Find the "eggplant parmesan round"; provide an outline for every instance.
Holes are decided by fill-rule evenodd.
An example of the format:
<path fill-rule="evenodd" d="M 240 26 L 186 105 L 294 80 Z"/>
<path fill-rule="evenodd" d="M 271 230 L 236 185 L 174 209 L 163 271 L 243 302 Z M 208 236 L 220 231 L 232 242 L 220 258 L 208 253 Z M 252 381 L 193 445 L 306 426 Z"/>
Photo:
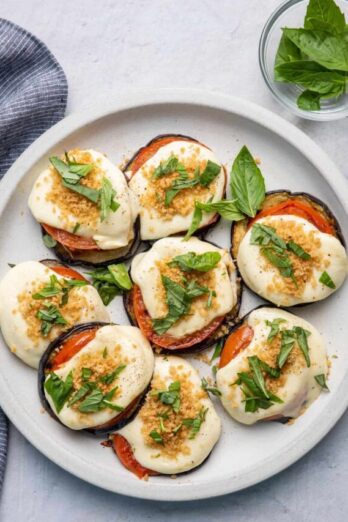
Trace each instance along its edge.
<path fill-rule="evenodd" d="M 111 436 L 114 451 L 123 465 L 140 478 L 162 474 L 169 475 L 182 473 L 190 470 L 202 464 L 209 455 L 220 437 L 221 429 L 221 422 L 207 393 L 202 390 L 200 377 L 194 368 L 184 359 L 172 356 L 165 357 L 157 356 L 155 360 L 155 368 L 150 390 L 147 395 L 144 404 L 132 422 Z"/>
<path fill-rule="evenodd" d="M 179 135 L 163 135 L 155 138 L 137 152 L 128 163 L 124 170 L 129 182 L 129 187 L 137 197 L 140 216 L 140 235 L 142 240 L 153 240 L 188 231 L 192 220 L 196 201 L 203 203 L 220 201 L 224 196 L 226 187 L 226 174 L 225 169 L 210 148 L 190 137 Z M 218 214 L 211 212 L 203 215 L 199 229 L 205 229 L 216 223 L 218 219 Z"/>
<path fill-rule="evenodd" d="M 30 366 L 38 368 L 40 358 L 52 340 L 64 331 L 75 325 L 92 321 L 109 321 L 109 315 L 97 291 L 81 274 L 57 261 L 51 260 L 40 261 L 28 261 L 15 265 L 4 277 L 0 283 L 0 326 L 2 334 L 11 352 L 21 359 Z"/>
<path fill-rule="evenodd" d="M 280 191 L 267 194 L 263 206 L 254 219 L 245 220 L 232 225 L 232 254 L 237 263 L 243 280 L 250 289 L 265 299 L 277 305 L 286 307 L 318 301 L 327 297 L 342 285 L 348 272 L 348 260 L 342 236 L 337 220 L 323 203 L 307 194 Z"/>
<path fill-rule="evenodd" d="M 314 402 L 319 395 L 322 388 L 326 386 L 326 377 L 328 372 L 326 350 L 323 338 L 311 324 L 301 318 L 281 309 L 261 306 L 244 317 L 240 324 L 233 328 L 226 340 L 221 353 L 219 368 L 216 375 L 217 386 L 221 394 L 222 404 L 232 418 L 244 424 L 250 425 L 262 420 L 286 420 L 297 417 Z"/>
<path fill-rule="evenodd" d="M 163 350 L 188 351 L 206 348 L 223 336 L 235 321 L 240 306 L 240 281 L 230 255 L 223 249 L 194 237 L 185 242 L 182 237 L 168 237 L 155 242 L 149 250 L 138 255 L 133 259 L 131 267 L 131 276 L 134 284 L 131 291 L 125 295 L 125 306 L 132 323 L 138 326 L 153 345 Z"/>
<path fill-rule="evenodd" d="M 132 417 L 140 406 L 152 377 L 154 365 L 154 357 L 150 344 L 137 327 L 94 322 L 74 327 L 51 343 L 40 362 L 39 375 L 39 391 L 43 405 L 50 414 L 64 425 L 73 430 L 87 430 L 97 434 L 107 433 L 126 424 Z"/>
<path fill-rule="evenodd" d="M 129 190 L 124 174 L 104 155 L 94 150 L 85 150 L 75 149 L 66 153 L 64 159 L 54 156 L 50 157 L 50 165 L 40 174 L 33 187 L 28 201 L 29 207 L 35 219 L 40 223 L 46 246 L 52 247 L 57 256 L 64 261 L 73 264 L 100 266 L 127 259 L 134 254 L 138 241 L 137 213 L 135 199 Z"/>

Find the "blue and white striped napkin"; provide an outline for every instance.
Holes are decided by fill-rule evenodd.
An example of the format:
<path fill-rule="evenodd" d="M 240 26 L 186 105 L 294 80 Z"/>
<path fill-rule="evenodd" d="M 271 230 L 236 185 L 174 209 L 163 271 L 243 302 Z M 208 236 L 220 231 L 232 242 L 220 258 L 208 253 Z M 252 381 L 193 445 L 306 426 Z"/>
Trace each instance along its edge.
<path fill-rule="evenodd" d="M 0 179 L 4 175 L 15 160 L 32 142 L 46 130 L 64 117 L 67 99 L 67 83 L 65 75 L 59 64 L 44 44 L 27 31 L 7 20 L 0 19 Z M 0 492 L 2 486 L 6 462 L 8 426 L 6 417 L 0 408 Z"/>

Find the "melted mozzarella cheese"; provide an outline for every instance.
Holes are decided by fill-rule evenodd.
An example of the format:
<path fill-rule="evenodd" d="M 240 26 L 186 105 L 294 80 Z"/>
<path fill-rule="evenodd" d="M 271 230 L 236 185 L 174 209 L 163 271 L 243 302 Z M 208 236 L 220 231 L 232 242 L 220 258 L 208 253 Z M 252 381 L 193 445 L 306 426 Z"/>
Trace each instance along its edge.
<path fill-rule="evenodd" d="M 253 328 L 254 336 L 248 347 L 243 350 L 225 366 L 217 371 L 216 378 L 217 386 L 221 393 L 221 400 L 224 407 L 233 418 L 241 423 L 250 425 L 260 420 L 275 416 L 290 417 L 294 418 L 299 416 L 304 405 L 308 408 L 319 395 L 321 390 L 314 377 L 319 374 L 327 374 L 327 359 L 325 345 L 322 337 L 312 325 L 303 319 L 280 309 L 264 307 L 255 310 L 247 317 L 247 324 Z M 283 318 L 286 322 L 281 324 L 281 328 L 291 329 L 295 326 L 299 326 L 309 331 L 308 343 L 310 360 L 311 364 L 309 368 L 305 365 L 299 369 L 294 370 L 290 369 L 281 371 L 285 374 L 285 380 L 275 394 L 282 399 L 283 403 L 274 403 L 268 410 L 260 409 L 255 412 L 245 412 L 244 395 L 239 385 L 230 386 L 237 381 L 239 372 L 248 371 L 247 357 L 255 355 L 259 346 L 267 346 L 267 338 L 271 328 L 266 324 L 266 320 L 271 321 L 278 318 Z"/>
<path fill-rule="evenodd" d="M 178 452 L 175 458 L 170 457 L 163 452 L 160 446 L 154 449 L 146 444 L 142 431 L 143 423 L 138 413 L 133 421 L 116 433 L 125 437 L 131 446 L 136 460 L 144 467 L 155 471 L 162 474 L 175 474 L 184 472 L 194 468 L 201 464 L 209 455 L 220 436 L 221 430 L 221 422 L 209 397 L 205 396 L 200 399 L 200 405 L 204 408 L 208 408 L 205 419 L 194 439 L 188 439 L 184 441 L 188 448 L 188 452 L 182 453 Z M 159 377 L 163 380 L 167 388 L 173 380 L 169 369 L 175 368 L 179 374 L 187 374 L 192 387 L 192 393 L 198 393 L 201 389 L 201 380 L 196 370 L 184 359 L 173 356 L 166 357 L 155 357 L 155 363 L 154 378 Z"/>
<path fill-rule="evenodd" d="M 150 169 L 153 169 L 159 166 L 161 162 L 165 161 L 172 155 L 178 158 L 180 162 L 184 164 L 192 155 L 193 150 L 198 151 L 197 158 L 197 165 L 204 161 L 211 161 L 222 166 L 221 171 L 209 188 L 209 192 L 201 201 L 205 203 L 212 197 L 212 203 L 222 199 L 225 187 L 225 176 L 223 167 L 211 150 L 201 144 L 178 140 L 163 146 L 132 176 L 131 172 L 127 173 L 130 178 L 129 186 L 138 199 L 140 212 L 140 230 L 141 238 L 145 240 L 151 240 L 164 237 L 188 230 L 192 220 L 194 208 L 187 216 L 176 214 L 169 219 L 158 214 L 154 208 L 148 208 L 142 205 L 140 201 L 141 196 L 146 192 L 148 184 L 148 179 L 144 173 Z M 209 223 L 213 217 L 215 213 L 203 213 L 202 221 L 200 226 L 203 227 Z"/>
<path fill-rule="evenodd" d="M 275 290 L 272 284 L 273 276 L 279 274 L 277 267 L 264 270 L 265 259 L 262 255 L 259 246 L 250 244 L 252 228 L 249 229 L 240 244 L 237 259 L 238 267 L 244 281 L 255 293 L 279 306 L 292 306 L 301 303 L 306 303 L 321 300 L 332 294 L 335 290 L 319 282 L 319 277 L 326 270 L 334 282 L 337 290 L 343 283 L 348 273 L 348 261 L 346 252 L 343 246 L 336 237 L 319 231 L 316 227 L 306 220 L 297 216 L 283 215 L 281 216 L 268 216 L 257 221 L 261 224 L 266 221 L 268 226 L 272 226 L 272 222 L 291 222 L 302 224 L 304 232 L 309 234 L 312 230 L 320 240 L 321 245 L 317 256 L 321 265 L 313 268 L 313 277 L 306 283 L 301 296 L 293 296 Z"/>
<path fill-rule="evenodd" d="M 187 241 L 183 241 L 181 237 L 171 237 L 158 240 L 149 251 L 139 254 L 133 259 L 131 267 L 131 275 L 133 280 L 140 288 L 146 308 L 152 319 L 163 317 L 163 303 L 154 297 L 161 277 L 160 271 L 156 263 L 161 260 L 192 252 L 200 254 L 210 251 L 221 253 L 221 259 L 217 266 L 213 269 L 215 274 L 215 288 L 216 296 L 215 300 L 216 306 L 204 309 L 204 313 L 191 313 L 183 317 L 166 332 L 170 335 L 179 338 L 200 330 L 209 324 L 216 318 L 224 315 L 232 310 L 237 301 L 236 271 L 231 258 L 227 252 L 209 243 L 200 240 L 194 237 Z"/>
<path fill-rule="evenodd" d="M 31 294 L 33 283 L 48 283 L 50 275 L 58 275 L 53 271 L 39 262 L 33 261 L 27 261 L 19 264 L 12 268 L 0 282 L 0 326 L 2 334 L 8 346 L 12 352 L 30 366 L 37 368 L 41 357 L 50 342 L 49 338 L 41 336 L 36 340 L 34 340 L 28 336 L 28 324 L 18 309 L 18 295 L 25 293 Z M 98 293 L 92 285 L 74 288 L 74 293 L 81 293 L 89 305 L 82 312 L 80 323 L 84 323 L 94 321 L 110 321 L 109 314 L 104 306 Z"/>
<path fill-rule="evenodd" d="M 112 386 L 118 386 L 117 392 L 110 402 L 126 408 L 144 392 L 150 382 L 153 373 L 154 363 L 154 358 L 151 346 L 138 328 L 130 326 L 108 325 L 98 329 L 95 338 L 91 341 L 71 359 L 59 367 L 55 372 L 64 381 L 70 372 L 74 372 L 74 368 L 80 367 L 79 360 L 89 354 L 93 360 L 103 359 L 104 351 L 111 352 L 116 345 L 120 347 L 118 354 L 120 359 L 129 359 L 127 365 L 117 378 Z M 51 397 L 45 389 L 45 395 L 52 409 L 63 424 L 74 430 L 90 428 L 106 423 L 115 418 L 118 414 L 115 410 L 107 408 L 95 413 L 82 413 L 66 404 L 58 414 Z"/>
<path fill-rule="evenodd" d="M 134 237 L 133 225 L 137 215 L 135 200 L 128 189 L 125 177 L 121 170 L 102 154 L 93 150 L 81 151 L 86 152 L 91 156 L 93 163 L 97 164 L 103 174 L 111 183 L 116 193 L 115 199 L 120 205 L 117 211 L 109 213 L 104 222 L 99 219 L 96 223 L 80 223 L 77 235 L 93 239 L 101 250 L 111 250 L 127 246 Z M 28 202 L 29 208 L 37 221 L 73 233 L 74 227 L 79 220 L 74 214 L 70 214 L 62 219 L 61 213 L 57 205 L 45 197 L 52 191 L 52 172 L 48 167 L 40 174 L 33 187 Z"/>

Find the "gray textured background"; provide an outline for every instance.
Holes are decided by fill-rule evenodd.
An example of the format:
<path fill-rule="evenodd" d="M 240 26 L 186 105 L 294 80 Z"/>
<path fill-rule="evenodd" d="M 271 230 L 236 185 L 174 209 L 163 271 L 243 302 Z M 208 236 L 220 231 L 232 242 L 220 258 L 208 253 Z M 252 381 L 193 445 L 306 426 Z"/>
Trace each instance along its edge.
<path fill-rule="evenodd" d="M 135 88 L 196 87 L 241 96 L 265 106 L 291 121 L 315 139 L 348 176 L 347 120 L 329 123 L 316 123 L 301 121 L 283 110 L 270 96 L 265 87 L 258 68 L 257 47 L 261 30 L 269 14 L 279 4 L 278 0 L 23 0 L 1 0 L 0 16 L 22 25 L 45 42 L 64 68 L 69 82 L 68 113 L 93 104 L 96 97 L 117 98 L 118 92 Z M 132 499 L 105 492 L 80 481 L 51 463 L 37 451 L 12 427 L 10 431 L 9 460 L 0 506 L 0 522 L 59 522 L 96 522 L 104 520 L 131 521 L 191 521 L 236 521 L 319 522 L 323 521 L 342 522 L 347 520 L 348 497 L 347 493 L 348 461 L 346 442 L 348 431 L 348 417 L 347 413 L 327 437 L 301 461 L 277 476 L 257 486 L 239 493 L 215 499 L 190 503 L 157 503 Z"/>

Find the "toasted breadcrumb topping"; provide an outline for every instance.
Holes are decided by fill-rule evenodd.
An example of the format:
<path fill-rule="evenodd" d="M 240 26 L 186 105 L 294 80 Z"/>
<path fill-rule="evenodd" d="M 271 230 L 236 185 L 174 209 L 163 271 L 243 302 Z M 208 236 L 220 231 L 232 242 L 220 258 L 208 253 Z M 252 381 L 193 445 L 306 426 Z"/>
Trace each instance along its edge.
<path fill-rule="evenodd" d="M 175 459 L 178 454 L 190 455 L 190 449 L 187 443 L 191 428 L 181 424 L 184 419 L 191 418 L 195 418 L 199 413 L 202 407 L 202 399 L 207 397 L 206 392 L 200 389 L 196 392 L 190 378 L 193 372 L 189 371 L 180 371 L 181 367 L 170 367 L 169 372 L 173 382 L 180 381 L 180 409 L 178 413 L 174 412 L 170 405 L 162 404 L 157 395 L 151 393 L 151 391 L 160 391 L 168 389 L 166 383 L 158 376 L 154 378 L 151 384 L 151 389 L 146 398 L 145 403 L 139 414 L 143 425 L 141 430 L 146 444 L 156 450 L 153 458 L 157 458 L 157 456 L 164 456 L 170 459 Z M 161 436 L 163 440 L 163 445 L 155 442 L 149 434 L 152 430 L 156 430 Z M 158 415 L 168 414 L 168 418 L 162 419 L 163 426 L 166 431 L 161 431 L 160 418 Z M 181 425 L 180 429 L 175 434 L 175 429 Z"/>

